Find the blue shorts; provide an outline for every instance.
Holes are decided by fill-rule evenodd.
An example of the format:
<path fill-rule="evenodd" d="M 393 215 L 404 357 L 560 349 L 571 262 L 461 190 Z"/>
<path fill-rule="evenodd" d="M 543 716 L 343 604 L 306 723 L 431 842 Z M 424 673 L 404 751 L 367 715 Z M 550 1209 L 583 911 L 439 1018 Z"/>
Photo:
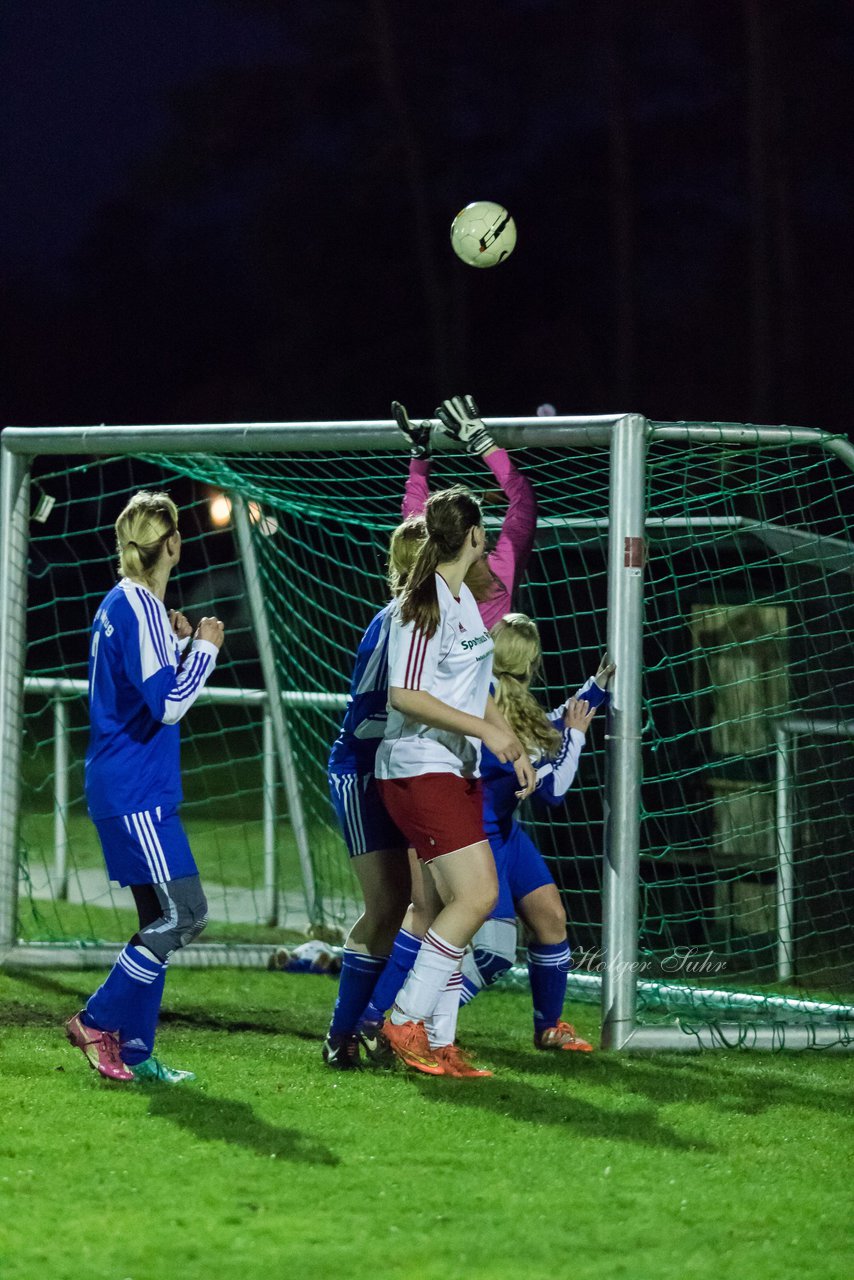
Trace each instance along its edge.
<path fill-rule="evenodd" d="M 109 877 L 123 886 L 165 882 L 199 874 L 176 808 L 164 810 L 158 808 L 126 815 L 95 820 L 95 825 L 100 839 Z"/>
<path fill-rule="evenodd" d="M 374 774 L 329 773 L 329 781 L 332 803 L 346 843 L 350 857 L 357 857 L 369 852 L 387 849 L 406 849 L 407 841 L 389 815 L 381 800 Z"/>
<path fill-rule="evenodd" d="M 542 855 L 533 842 L 518 823 L 514 822 L 506 839 L 493 833 L 488 833 L 491 848 L 495 859 L 499 885 L 499 898 L 490 918 L 501 919 L 513 919 L 516 914 L 516 904 L 534 890 L 554 882 Z"/>

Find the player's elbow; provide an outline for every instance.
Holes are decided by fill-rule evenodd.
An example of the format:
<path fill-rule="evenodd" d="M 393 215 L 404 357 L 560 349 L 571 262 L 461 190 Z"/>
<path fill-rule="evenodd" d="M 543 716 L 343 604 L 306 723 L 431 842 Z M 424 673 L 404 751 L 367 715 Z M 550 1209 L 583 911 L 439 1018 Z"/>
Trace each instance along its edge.
<path fill-rule="evenodd" d="M 183 702 L 173 702 L 166 700 L 162 713 L 158 718 L 163 725 L 173 725 L 179 722 L 182 718 L 187 708 Z"/>

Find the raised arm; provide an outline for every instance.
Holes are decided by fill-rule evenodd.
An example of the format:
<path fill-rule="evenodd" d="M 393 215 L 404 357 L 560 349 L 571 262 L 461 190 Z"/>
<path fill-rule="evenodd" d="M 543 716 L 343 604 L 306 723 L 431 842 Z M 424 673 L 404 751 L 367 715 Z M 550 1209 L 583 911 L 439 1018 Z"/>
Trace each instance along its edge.
<path fill-rule="evenodd" d="M 500 592 L 486 605 L 502 607 L 490 620 L 485 619 L 486 625 L 491 626 L 512 607 L 512 598 L 523 575 L 534 544 L 537 525 L 537 505 L 533 487 L 528 479 L 516 467 L 505 449 L 496 448 L 483 458 L 508 499 L 508 507 L 495 548 L 487 557 L 490 569 L 506 589 L 506 597 L 502 601 Z"/>
<path fill-rule="evenodd" d="M 422 515 L 430 494 L 429 485 L 429 479 L 431 463 L 429 458 L 414 458 L 410 460 L 408 475 L 404 491 L 402 506 L 402 517 L 406 520 L 409 516 Z"/>
<path fill-rule="evenodd" d="M 549 718 L 555 727 L 560 730 L 571 701 L 586 701 L 593 710 L 601 705 L 610 706 L 611 694 L 607 686 L 616 668 L 606 655 L 601 660 L 595 676 L 589 678 L 573 695 L 549 713 Z"/>
<path fill-rule="evenodd" d="M 490 569 L 500 584 L 490 598 L 479 605 L 485 624 L 490 627 L 512 608 L 512 597 L 524 571 L 533 546 L 537 523 L 537 505 L 532 484 L 516 467 L 505 450 L 496 446 L 480 418 L 476 404 L 471 396 L 458 396 L 444 401 L 436 412 L 446 432 L 465 446 L 467 452 L 480 454 L 508 499 L 508 507 L 496 546 L 487 558 Z"/>
<path fill-rule="evenodd" d="M 391 401 L 392 414 L 399 429 L 409 443 L 411 456 L 407 481 L 405 486 L 402 507 L 402 518 L 407 519 L 410 515 L 422 515 L 429 497 L 430 453 L 430 421 L 413 424 L 405 407 L 399 401 Z"/>
<path fill-rule="evenodd" d="M 561 802 L 576 776 L 580 755 L 585 743 L 587 729 L 595 714 L 595 707 L 591 707 L 588 702 L 571 699 L 564 714 L 562 743 L 555 758 L 537 766 L 537 786 L 535 798 L 549 805 L 557 805 Z"/>

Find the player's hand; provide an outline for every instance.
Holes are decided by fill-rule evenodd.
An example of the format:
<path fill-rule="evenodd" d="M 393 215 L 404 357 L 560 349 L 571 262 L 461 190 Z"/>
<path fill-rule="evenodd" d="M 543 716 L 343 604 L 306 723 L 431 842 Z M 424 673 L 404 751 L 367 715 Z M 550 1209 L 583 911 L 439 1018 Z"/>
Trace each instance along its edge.
<path fill-rule="evenodd" d="M 482 741 L 501 763 L 514 763 L 525 754 L 521 743 L 516 735 L 507 727 L 499 727 L 491 724 L 486 727 L 482 736 Z"/>
<path fill-rule="evenodd" d="M 596 684 L 603 690 L 607 689 L 608 683 L 616 668 L 615 664 L 609 660 L 607 653 L 602 658 L 600 662 L 599 667 L 594 677 Z"/>
<path fill-rule="evenodd" d="M 202 617 L 193 638 L 207 641 L 213 644 L 218 648 L 222 646 L 224 639 L 224 624 L 216 618 Z"/>
<path fill-rule="evenodd" d="M 536 788 L 537 782 L 537 776 L 533 765 L 527 754 L 523 753 L 514 763 L 515 772 L 521 788 L 515 792 L 515 796 L 521 800 L 526 798 L 532 794 Z"/>
<path fill-rule="evenodd" d="M 186 639 L 192 635 L 193 630 L 185 615 L 177 610 L 170 610 L 168 616 L 175 636 L 180 640 Z"/>
<path fill-rule="evenodd" d="M 430 457 L 430 436 L 431 426 L 429 421 L 424 421 L 419 424 L 413 424 L 410 419 L 406 408 L 399 402 L 395 400 L 391 402 L 392 414 L 399 429 L 407 439 L 410 445 L 411 457 L 419 459 Z"/>
<path fill-rule="evenodd" d="M 571 698 L 567 704 L 564 715 L 564 726 L 568 729 L 574 729 L 585 735 L 597 709 L 591 706 L 587 701 Z"/>
<path fill-rule="evenodd" d="M 440 420 L 443 430 L 449 435 L 460 442 L 469 454 L 482 454 L 495 447 L 495 442 L 489 434 L 480 418 L 478 409 L 472 397 L 467 395 L 444 400 L 436 411 L 436 417 Z"/>

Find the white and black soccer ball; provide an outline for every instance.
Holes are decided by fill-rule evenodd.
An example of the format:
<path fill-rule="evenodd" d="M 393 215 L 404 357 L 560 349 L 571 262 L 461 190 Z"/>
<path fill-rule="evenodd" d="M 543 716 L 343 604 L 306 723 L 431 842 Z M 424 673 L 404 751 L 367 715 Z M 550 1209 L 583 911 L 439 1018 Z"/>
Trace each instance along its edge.
<path fill-rule="evenodd" d="M 477 201 L 467 205 L 456 215 L 451 226 L 451 243 L 455 253 L 466 264 L 480 268 L 492 267 L 504 261 L 512 251 L 516 242 L 516 228 L 514 220 L 507 210 L 499 204 L 487 201 Z"/>

